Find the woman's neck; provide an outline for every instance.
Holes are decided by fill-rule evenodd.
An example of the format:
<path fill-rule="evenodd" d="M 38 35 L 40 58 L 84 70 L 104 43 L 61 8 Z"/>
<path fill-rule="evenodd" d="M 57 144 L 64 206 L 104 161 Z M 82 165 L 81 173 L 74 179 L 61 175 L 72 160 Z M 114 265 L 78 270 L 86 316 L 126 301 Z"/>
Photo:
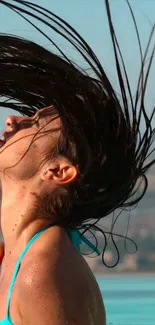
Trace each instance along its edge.
<path fill-rule="evenodd" d="M 27 243 L 34 234 L 45 226 L 52 222 L 45 216 L 40 214 L 40 209 L 37 203 L 38 197 L 34 196 L 34 191 L 29 190 L 25 187 L 20 188 L 14 187 L 16 188 L 6 188 L 2 191 L 1 204 L 1 230 L 5 245 L 5 254 L 7 254 L 15 248 L 17 248 L 17 254 Z"/>

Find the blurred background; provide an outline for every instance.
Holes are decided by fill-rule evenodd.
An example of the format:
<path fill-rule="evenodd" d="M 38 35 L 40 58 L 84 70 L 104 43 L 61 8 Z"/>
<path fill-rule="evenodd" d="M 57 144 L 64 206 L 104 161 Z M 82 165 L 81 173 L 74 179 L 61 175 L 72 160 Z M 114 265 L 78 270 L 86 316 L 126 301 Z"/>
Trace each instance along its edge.
<path fill-rule="evenodd" d="M 123 212 L 119 217 L 113 230 L 114 233 L 131 238 L 133 242 L 129 240 L 116 236 L 113 237 L 119 250 L 120 258 L 119 262 L 114 268 L 104 266 L 101 256 L 97 257 L 85 257 L 97 279 L 104 298 L 107 314 L 107 324 L 126 325 L 155 325 L 155 277 L 154 273 L 155 269 L 155 166 L 148 173 L 149 188 L 146 194 L 142 200 L 134 210 Z M 120 93 L 116 72 L 112 46 L 109 33 L 104 0 L 32 0 L 33 3 L 39 4 L 44 6 L 63 18 L 75 28 L 94 50 L 101 62 L 116 91 Z M 140 57 L 138 43 L 134 25 L 129 9 L 125 0 L 110 0 L 112 15 L 115 28 L 126 66 L 130 82 L 133 95 L 135 94 L 140 68 Z M 45 39 L 31 26 L 20 17 L 10 11 L 1 5 L 0 10 L 0 32 L 5 32 L 25 37 L 43 45 L 48 48 L 53 49 L 50 43 Z M 131 0 L 130 3 L 132 7 L 138 27 L 143 51 L 145 50 L 148 39 L 155 20 L 155 0 Z M 149 114 L 155 105 L 155 65 L 153 61 L 148 84 L 146 99 L 146 106 Z M 53 33 L 51 36 L 63 49 L 71 58 L 86 69 L 87 67 L 71 46 L 65 41 Z M 118 255 L 115 247 L 110 238 L 109 239 L 104 256 L 105 263 L 112 267 L 117 261 Z M 115 215 L 111 215 L 106 218 L 100 223 L 104 230 L 110 231 L 113 219 L 120 211 L 116 211 Z M 0 116 L 0 131 L 5 128 L 4 124 L 6 116 L 13 113 L 8 110 L 2 110 Z M 104 239 L 99 232 L 97 236 L 100 249 L 104 247 Z M 152 44 L 148 53 L 148 59 L 155 41 L 155 35 Z M 138 245 L 136 253 L 134 242 Z M 143 123 L 141 126 L 143 133 Z"/>

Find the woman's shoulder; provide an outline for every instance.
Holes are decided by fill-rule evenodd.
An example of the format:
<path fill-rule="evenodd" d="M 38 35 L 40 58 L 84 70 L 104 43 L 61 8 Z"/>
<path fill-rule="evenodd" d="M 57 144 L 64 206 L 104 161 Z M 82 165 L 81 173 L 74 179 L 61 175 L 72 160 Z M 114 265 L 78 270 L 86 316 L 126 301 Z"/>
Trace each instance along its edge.
<path fill-rule="evenodd" d="M 51 297 L 59 296 L 61 301 L 64 301 L 64 307 L 71 316 L 73 312 L 80 315 L 80 314 L 87 310 L 93 313 L 93 318 L 96 317 L 94 313 L 98 313 L 99 309 L 102 315 L 104 311 L 101 295 L 96 280 L 84 258 L 78 253 L 71 243 L 66 241 L 64 245 L 50 244 L 50 241 L 45 241 L 42 245 L 41 249 L 36 245 L 23 264 L 20 276 L 20 285 L 22 289 L 21 291 L 25 293 L 25 290 L 36 292 L 37 296 L 36 288 L 41 288 L 45 292 L 47 288 L 51 293 Z M 86 317 L 89 317 L 86 312 Z"/>

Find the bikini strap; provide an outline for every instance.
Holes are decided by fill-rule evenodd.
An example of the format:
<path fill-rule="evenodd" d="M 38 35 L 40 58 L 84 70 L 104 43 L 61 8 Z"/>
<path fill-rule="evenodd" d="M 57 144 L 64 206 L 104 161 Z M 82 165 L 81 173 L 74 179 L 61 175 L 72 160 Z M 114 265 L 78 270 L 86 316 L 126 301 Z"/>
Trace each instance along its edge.
<path fill-rule="evenodd" d="M 52 226 L 53 225 L 48 225 L 34 235 L 23 250 L 18 259 L 14 270 L 12 278 L 10 284 L 8 292 L 7 301 L 7 316 L 10 320 L 10 305 L 11 297 L 13 289 L 18 272 L 20 267 L 21 261 L 24 256 L 30 247 L 39 236 L 46 230 Z M 68 229 L 68 234 L 72 242 L 72 243 L 77 249 L 80 253 L 80 246 L 82 243 L 83 242 L 90 248 L 99 255 L 100 255 L 100 253 L 98 249 L 83 235 L 79 232 L 81 231 L 74 230 L 76 231 Z"/>
<path fill-rule="evenodd" d="M 77 249 L 80 253 L 81 252 L 80 250 L 80 246 L 82 243 L 82 242 L 86 244 L 89 248 L 91 248 L 93 252 L 94 252 L 98 255 L 100 255 L 100 252 L 96 246 L 90 241 L 85 237 L 87 236 L 82 235 L 80 231 L 78 230 L 73 230 L 69 229 L 68 232 L 69 237 L 72 243 Z"/>
<path fill-rule="evenodd" d="M 8 292 L 7 301 L 7 317 L 10 318 L 10 305 L 11 297 L 13 289 L 17 275 L 18 272 L 20 267 L 21 261 L 24 256 L 30 247 L 39 236 L 47 229 L 51 227 L 51 225 L 48 225 L 34 235 L 23 250 L 18 259 L 16 263 L 16 265 L 13 274 L 10 284 Z"/>

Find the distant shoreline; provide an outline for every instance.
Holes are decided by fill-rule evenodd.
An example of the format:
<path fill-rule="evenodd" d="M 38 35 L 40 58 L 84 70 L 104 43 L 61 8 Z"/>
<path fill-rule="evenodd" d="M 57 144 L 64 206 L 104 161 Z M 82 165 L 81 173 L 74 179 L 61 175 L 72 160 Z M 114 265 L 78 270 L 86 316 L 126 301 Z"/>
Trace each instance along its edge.
<path fill-rule="evenodd" d="M 115 272 L 111 273 L 106 272 L 101 273 L 101 272 L 99 273 L 95 272 L 94 274 L 98 279 L 100 278 L 109 277 L 107 278 L 111 277 L 115 278 L 126 277 L 143 277 L 141 278 L 146 277 L 155 278 L 155 272 L 151 271 L 153 272 L 134 272 L 136 273 L 132 272 L 131 273 L 129 272 L 124 272 L 120 273 L 122 272 L 116 273 L 118 272 L 114 273 Z"/>

